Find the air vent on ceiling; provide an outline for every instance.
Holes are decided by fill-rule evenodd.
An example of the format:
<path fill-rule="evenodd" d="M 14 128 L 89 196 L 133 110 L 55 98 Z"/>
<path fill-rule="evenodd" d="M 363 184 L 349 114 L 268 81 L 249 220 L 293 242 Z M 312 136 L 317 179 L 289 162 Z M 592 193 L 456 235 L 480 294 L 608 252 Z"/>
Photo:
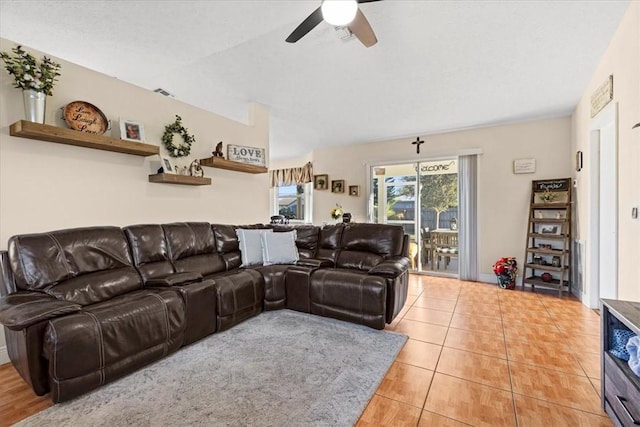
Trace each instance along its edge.
<path fill-rule="evenodd" d="M 153 91 L 156 93 L 157 93 L 161 94 L 165 96 L 172 97 L 172 98 L 175 97 L 174 95 L 167 91 L 161 88 L 158 88 Z"/>

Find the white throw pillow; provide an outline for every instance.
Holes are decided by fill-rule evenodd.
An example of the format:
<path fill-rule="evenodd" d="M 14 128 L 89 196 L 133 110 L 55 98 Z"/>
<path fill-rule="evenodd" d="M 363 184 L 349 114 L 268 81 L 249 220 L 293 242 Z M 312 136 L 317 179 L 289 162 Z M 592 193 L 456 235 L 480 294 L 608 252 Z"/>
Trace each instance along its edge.
<path fill-rule="evenodd" d="M 236 233 L 239 241 L 239 245 L 241 253 L 242 263 L 241 267 L 246 267 L 254 265 L 262 265 L 263 261 L 261 243 L 261 235 L 266 234 L 273 234 L 273 229 L 236 229 Z"/>
<path fill-rule="evenodd" d="M 263 265 L 284 264 L 294 264 L 299 260 L 299 256 L 295 241 L 297 237 L 297 232 L 294 230 L 287 232 L 267 233 L 261 234 Z"/>

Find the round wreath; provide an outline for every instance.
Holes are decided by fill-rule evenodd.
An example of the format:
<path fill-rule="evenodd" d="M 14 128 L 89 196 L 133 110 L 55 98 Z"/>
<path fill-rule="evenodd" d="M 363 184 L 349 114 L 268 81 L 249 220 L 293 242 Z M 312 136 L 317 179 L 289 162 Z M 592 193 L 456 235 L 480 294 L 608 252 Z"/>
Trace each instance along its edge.
<path fill-rule="evenodd" d="M 176 121 L 169 125 L 165 126 L 165 131 L 162 137 L 162 140 L 170 156 L 178 158 L 187 156 L 190 154 L 191 146 L 195 141 L 195 137 L 189 134 L 187 129 L 182 124 L 180 116 L 176 115 Z M 177 146 L 173 142 L 173 136 L 176 132 L 183 138 L 183 143 Z"/>

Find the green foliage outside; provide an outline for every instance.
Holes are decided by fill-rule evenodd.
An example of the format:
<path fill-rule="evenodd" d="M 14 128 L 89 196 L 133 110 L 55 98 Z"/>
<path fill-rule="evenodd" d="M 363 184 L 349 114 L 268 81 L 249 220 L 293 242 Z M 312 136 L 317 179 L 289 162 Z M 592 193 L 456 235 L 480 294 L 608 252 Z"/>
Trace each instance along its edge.
<path fill-rule="evenodd" d="M 289 219 L 297 219 L 296 212 L 295 210 L 290 207 L 279 208 L 279 215 L 282 215 Z"/>
<path fill-rule="evenodd" d="M 458 178 L 457 174 L 442 174 L 440 175 L 421 175 L 420 179 L 421 187 L 421 206 L 433 209 L 436 213 L 436 227 L 439 227 L 439 220 L 440 214 L 452 207 L 458 207 Z"/>

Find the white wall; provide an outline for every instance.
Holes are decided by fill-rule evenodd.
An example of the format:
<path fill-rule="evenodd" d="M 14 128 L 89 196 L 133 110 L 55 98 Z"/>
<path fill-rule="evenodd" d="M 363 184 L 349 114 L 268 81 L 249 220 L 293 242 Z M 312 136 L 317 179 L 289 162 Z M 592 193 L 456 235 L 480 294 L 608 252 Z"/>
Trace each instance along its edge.
<path fill-rule="evenodd" d="M 479 224 L 479 264 L 482 277 L 493 282 L 492 264 L 501 256 L 516 256 L 519 262 L 524 261 L 531 180 L 571 177 L 572 167 L 571 140 L 571 122 L 569 118 L 560 118 L 476 129 L 421 137 L 426 141 L 421 147 L 421 154 L 417 155 L 411 138 L 315 150 L 312 157 L 314 174 L 329 174 L 329 180 L 346 179 L 346 185 L 361 185 L 361 197 L 355 197 L 323 191 L 313 191 L 313 223 L 330 222 L 329 211 L 337 203 L 343 206 L 346 212 L 351 212 L 355 221 L 367 222 L 366 170 L 368 165 L 388 162 L 413 161 L 452 156 L 469 149 L 481 149 L 483 154 L 479 155 L 478 170 L 479 178 L 478 212 Z M 534 174 L 513 174 L 513 159 L 536 158 L 536 170 Z M 272 161 L 272 168 L 285 167 L 283 161 Z M 304 159 L 288 160 L 287 164 L 301 164 Z"/>
<path fill-rule="evenodd" d="M 587 204 L 589 196 L 588 187 L 588 179 L 593 153 L 589 152 L 589 131 L 592 121 L 590 114 L 590 100 L 593 93 L 610 75 L 614 76 L 614 96 L 612 102 L 617 103 L 618 113 L 618 252 L 618 298 L 622 300 L 640 301 L 640 223 L 640 219 L 632 219 L 631 214 L 632 207 L 640 207 L 640 128 L 632 129 L 634 125 L 640 121 L 640 2 L 632 1 L 583 94 L 572 116 L 573 136 L 572 151 L 582 150 L 584 154 L 584 168 L 580 173 L 575 173 L 578 184 L 578 237 L 589 245 L 588 225 L 590 220 Z M 588 259 L 585 267 L 589 269 L 590 263 Z"/>
<path fill-rule="evenodd" d="M 9 124 L 24 118 L 22 92 L 12 86 L 13 79 L 2 69 L 0 73 L 0 249 L 6 249 L 9 237 L 16 234 L 95 225 L 112 225 L 121 226 L 138 223 L 159 223 L 177 221 L 204 221 L 234 224 L 264 222 L 269 218 L 268 174 L 253 175 L 204 167 L 205 175 L 212 178 L 212 185 L 199 187 L 148 183 L 148 176 L 160 166 L 156 157 L 148 158 L 19 138 L 9 136 Z M 217 142 L 266 148 L 268 154 L 269 142 L 268 114 L 265 109 L 255 105 L 250 108 L 251 124 L 245 125 L 64 61 L 62 65 L 61 78 L 47 102 L 46 124 L 67 127 L 61 119 L 61 107 L 74 100 L 83 100 L 98 106 L 116 125 L 119 117 L 144 122 L 147 143 L 160 145 L 164 126 L 173 122 L 177 113 L 182 117 L 183 123 L 196 138 L 190 157 L 177 161 L 184 166 L 196 158 L 209 157 Z M 4 335 L 0 330 L 0 364 L 8 361 L 4 347 Z M 0 50 L 9 51 L 16 44 L 0 38 Z M 39 59 L 43 54 L 27 47 Z M 181 142 L 180 135 L 174 135 L 174 142 Z"/>

